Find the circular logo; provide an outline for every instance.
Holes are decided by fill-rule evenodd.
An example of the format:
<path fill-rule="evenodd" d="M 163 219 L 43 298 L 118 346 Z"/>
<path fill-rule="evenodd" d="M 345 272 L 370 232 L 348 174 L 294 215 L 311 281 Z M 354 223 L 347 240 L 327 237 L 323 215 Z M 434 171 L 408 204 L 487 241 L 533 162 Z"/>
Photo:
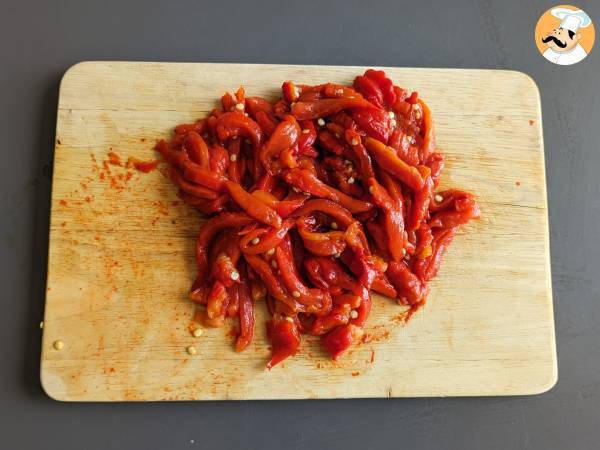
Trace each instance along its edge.
<path fill-rule="evenodd" d="M 562 65 L 571 65 L 582 61 L 592 50 L 595 39 L 595 29 L 592 20 L 584 11 L 577 7 L 569 5 L 559 5 L 546 11 L 538 20 L 535 31 L 535 42 L 538 49 L 544 58 L 555 64 Z"/>

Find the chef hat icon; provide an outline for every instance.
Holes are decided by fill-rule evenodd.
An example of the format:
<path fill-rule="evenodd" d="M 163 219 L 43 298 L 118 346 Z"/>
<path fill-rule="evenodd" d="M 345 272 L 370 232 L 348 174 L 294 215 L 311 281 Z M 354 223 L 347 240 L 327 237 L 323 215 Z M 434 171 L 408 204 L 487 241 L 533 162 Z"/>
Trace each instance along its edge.
<path fill-rule="evenodd" d="M 571 31 L 575 33 L 577 32 L 579 28 L 583 28 L 587 27 L 591 24 L 591 20 L 589 16 L 582 10 L 573 10 L 566 8 L 554 8 L 551 10 L 551 14 L 561 20 L 560 27 Z"/>

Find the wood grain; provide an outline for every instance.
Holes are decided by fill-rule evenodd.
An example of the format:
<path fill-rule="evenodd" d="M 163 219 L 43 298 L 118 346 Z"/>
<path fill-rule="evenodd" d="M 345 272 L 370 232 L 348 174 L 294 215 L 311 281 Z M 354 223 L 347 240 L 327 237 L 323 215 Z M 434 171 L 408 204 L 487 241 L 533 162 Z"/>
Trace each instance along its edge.
<path fill-rule="evenodd" d="M 367 331 L 373 340 L 358 346 L 339 363 L 329 362 L 314 339 L 304 339 L 301 353 L 270 372 L 263 368 L 269 352 L 262 323 L 266 312 L 260 306 L 256 341 L 246 352 L 235 354 L 230 329 L 206 329 L 200 339 L 192 336 L 194 310 L 185 297 L 194 275 L 193 244 L 201 218 L 178 200 L 175 189 L 159 170 L 146 174 L 105 163 L 111 150 L 123 158 L 153 159 L 153 141 L 168 136 L 175 124 L 202 117 L 215 106 L 221 94 L 244 84 L 249 95 L 275 96 L 283 79 L 312 84 L 327 81 L 348 82 L 365 68 L 351 67 L 96 62 L 83 62 L 69 69 L 61 83 L 54 168 L 46 306 L 42 350 L 41 380 L 47 394 L 56 399 L 70 401 L 326 398 L 535 394 L 551 389 L 557 377 L 549 259 L 547 208 L 539 92 L 534 82 L 523 73 L 507 71 L 385 68 L 396 83 L 419 92 L 434 112 L 439 147 L 446 153 L 448 162 L 441 185 L 465 188 L 479 196 L 483 218 L 463 229 L 446 256 L 426 307 L 407 324 L 398 319 L 401 308 L 377 296 Z M 193 344 L 199 352 L 192 357 L 185 352 Z M 52 346 L 57 339 L 65 344 L 60 352 Z"/>

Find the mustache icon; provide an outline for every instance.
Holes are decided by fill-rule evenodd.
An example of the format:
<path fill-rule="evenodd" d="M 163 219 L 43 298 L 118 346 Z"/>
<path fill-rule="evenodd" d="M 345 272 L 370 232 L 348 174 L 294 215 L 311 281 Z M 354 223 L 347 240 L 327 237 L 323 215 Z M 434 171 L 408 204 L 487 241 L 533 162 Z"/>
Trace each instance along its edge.
<path fill-rule="evenodd" d="M 544 38 L 542 38 L 542 42 L 545 43 L 552 41 L 559 47 L 561 48 L 565 48 L 567 44 L 561 41 L 557 38 L 554 36 L 548 36 Z"/>

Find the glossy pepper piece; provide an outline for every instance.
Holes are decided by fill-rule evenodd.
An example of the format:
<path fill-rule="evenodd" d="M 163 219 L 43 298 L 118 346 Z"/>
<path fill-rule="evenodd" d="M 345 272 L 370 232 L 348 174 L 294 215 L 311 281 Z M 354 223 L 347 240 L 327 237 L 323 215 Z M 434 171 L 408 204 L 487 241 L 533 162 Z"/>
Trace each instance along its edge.
<path fill-rule="evenodd" d="M 267 335 L 272 347 L 272 355 L 270 360 L 267 364 L 267 368 L 270 369 L 288 357 L 296 354 L 300 344 L 300 335 L 296 323 L 292 320 L 287 320 L 287 318 L 278 317 L 274 317 L 271 321 L 267 322 Z"/>

